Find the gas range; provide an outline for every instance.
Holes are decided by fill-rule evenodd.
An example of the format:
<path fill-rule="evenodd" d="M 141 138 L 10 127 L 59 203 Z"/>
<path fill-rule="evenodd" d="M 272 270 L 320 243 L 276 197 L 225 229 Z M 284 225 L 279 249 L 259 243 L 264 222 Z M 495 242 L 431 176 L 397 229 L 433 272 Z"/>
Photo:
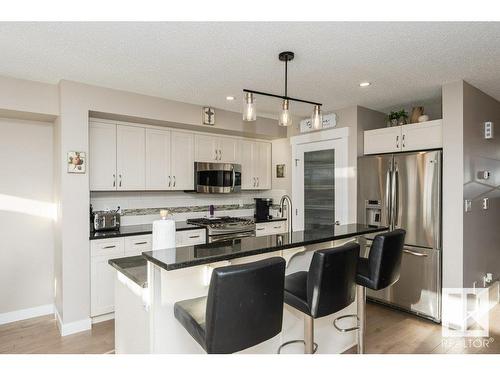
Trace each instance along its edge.
<path fill-rule="evenodd" d="M 206 227 L 209 242 L 214 242 L 227 240 L 242 237 L 254 236 L 256 227 L 254 219 L 233 217 L 226 216 L 224 217 L 204 218 L 188 219 L 186 223 Z"/>

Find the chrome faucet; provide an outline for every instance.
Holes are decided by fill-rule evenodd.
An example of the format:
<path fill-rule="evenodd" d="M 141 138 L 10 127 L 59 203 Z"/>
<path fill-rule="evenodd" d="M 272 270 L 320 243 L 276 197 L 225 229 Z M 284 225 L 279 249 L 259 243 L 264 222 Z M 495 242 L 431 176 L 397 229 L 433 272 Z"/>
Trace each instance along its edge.
<path fill-rule="evenodd" d="M 291 234 L 293 230 L 292 220 L 293 212 L 292 202 L 291 198 L 287 195 L 286 194 L 281 197 L 280 202 L 280 206 L 279 211 L 282 218 L 285 218 L 284 214 L 285 202 L 286 201 L 287 220 L 288 228 L 288 232 Z"/>

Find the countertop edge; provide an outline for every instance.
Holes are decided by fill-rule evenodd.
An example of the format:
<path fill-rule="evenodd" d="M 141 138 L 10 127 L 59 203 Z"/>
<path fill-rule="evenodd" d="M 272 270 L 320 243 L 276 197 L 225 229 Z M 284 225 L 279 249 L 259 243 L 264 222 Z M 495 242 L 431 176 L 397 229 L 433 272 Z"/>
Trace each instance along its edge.
<path fill-rule="evenodd" d="M 116 270 L 121 273 L 140 287 L 144 289 L 148 287 L 148 285 L 147 280 L 143 282 L 135 277 L 134 275 L 128 272 L 127 272 L 125 268 L 119 266 L 116 262 L 117 261 L 122 259 L 129 258 L 130 257 L 124 257 L 120 258 L 108 259 L 108 264 L 114 268 Z M 147 263 L 146 266 L 144 267 L 147 267 Z"/>
<path fill-rule="evenodd" d="M 167 271 L 170 271 L 208 264 L 234 259 L 277 251 L 285 250 L 298 247 L 312 245 L 325 242 L 341 240 L 352 237 L 353 238 L 368 234 L 386 231 L 390 228 L 387 227 L 380 227 L 365 231 L 357 236 L 352 236 L 352 234 L 339 235 L 315 240 L 310 240 L 299 243 L 289 244 L 268 248 L 256 249 L 234 254 L 216 256 L 209 258 L 189 261 L 189 264 L 164 265 L 166 264 L 149 255 L 152 251 L 142 253 L 142 256 L 148 261 Z"/>

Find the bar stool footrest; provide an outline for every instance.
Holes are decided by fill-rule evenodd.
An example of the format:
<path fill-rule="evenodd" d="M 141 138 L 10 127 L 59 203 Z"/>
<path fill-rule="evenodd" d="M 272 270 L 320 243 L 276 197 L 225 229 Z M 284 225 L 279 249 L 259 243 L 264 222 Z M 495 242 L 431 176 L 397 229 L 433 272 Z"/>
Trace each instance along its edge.
<path fill-rule="evenodd" d="M 288 345 L 298 343 L 303 343 L 305 348 L 306 342 L 305 344 L 305 340 L 290 340 L 292 341 L 288 341 L 279 346 L 277 353 L 277 354 L 281 354 L 281 352 L 282 348 Z M 316 343 L 314 343 L 313 350 L 313 354 L 316 353 L 316 352 L 318 348 L 318 344 Z"/>
<path fill-rule="evenodd" d="M 358 330 L 360 327 L 359 323 L 359 319 L 357 315 L 355 314 L 349 314 L 351 315 L 347 315 L 341 316 L 337 318 L 333 321 L 333 326 L 340 332 L 350 332 L 356 330 Z M 358 324 L 357 325 L 353 327 L 343 328 L 340 327 L 336 324 L 341 320 L 347 318 L 353 318 L 355 316 Z"/>

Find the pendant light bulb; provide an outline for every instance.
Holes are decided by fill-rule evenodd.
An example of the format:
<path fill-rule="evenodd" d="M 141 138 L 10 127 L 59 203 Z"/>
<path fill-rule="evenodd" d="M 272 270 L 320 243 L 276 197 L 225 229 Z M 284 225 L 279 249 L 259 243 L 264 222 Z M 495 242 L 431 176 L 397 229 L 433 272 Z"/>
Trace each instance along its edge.
<path fill-rule="evenodd" d="M 289 103 L 288 99 L 284 99 L 283 102 L 282 106 L 282 110 L 279 117 L 279 125 L 284 127 L 289 126 L 292 124 L 292 119 L 289 110 Z"/>
<path fill-rule="evenodd" d="M 255 101 L 253 93 L 247 92 L 245 94 L 244 100 L 243 117 L 243 121 L 256 121 L 256 110 Z"/>
<path fill-rule="evenodd" d="M 322 123 L 323 121 L 321 108 L 319 105 L 315 105 L 314 108 L 311 119 L 312 127 L 313 129 L 317 130 L 322 128 Z"/>

